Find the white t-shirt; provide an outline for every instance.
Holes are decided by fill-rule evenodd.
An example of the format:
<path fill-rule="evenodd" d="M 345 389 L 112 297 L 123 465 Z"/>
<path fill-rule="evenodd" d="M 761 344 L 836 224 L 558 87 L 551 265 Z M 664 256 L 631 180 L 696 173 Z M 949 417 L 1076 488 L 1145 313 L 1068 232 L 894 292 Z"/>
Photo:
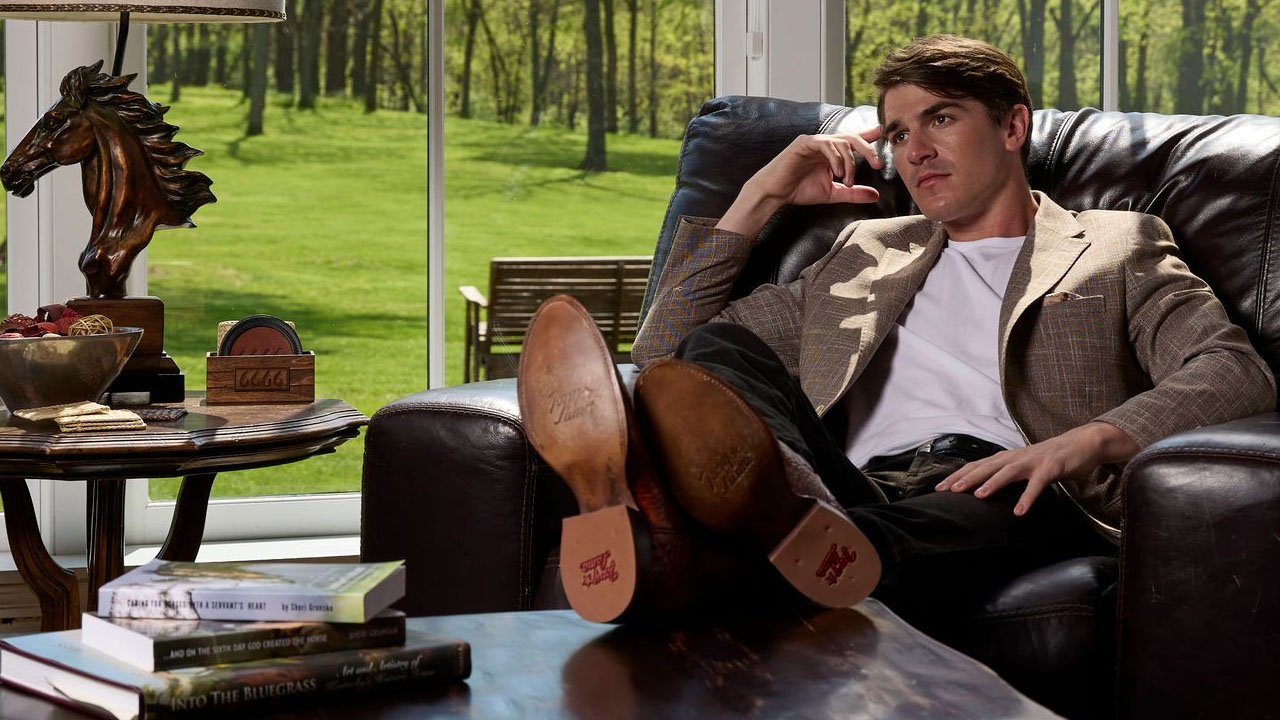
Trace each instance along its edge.
<path fill-rule="evenodd" d="M 998 355 L 998 324 L 1001 305 L 1013 265 L 1026 237 L 998 238 L 947 243 L 925 280 L 846 397 L 845 403 L 850 419 L 845 452 L 855 465 L 862 468 L 871 457 L 901 453 L 942 434 L 968 434 L 1011 449 L 1025 443 L 1010 417 L 1001 390 Z"/>

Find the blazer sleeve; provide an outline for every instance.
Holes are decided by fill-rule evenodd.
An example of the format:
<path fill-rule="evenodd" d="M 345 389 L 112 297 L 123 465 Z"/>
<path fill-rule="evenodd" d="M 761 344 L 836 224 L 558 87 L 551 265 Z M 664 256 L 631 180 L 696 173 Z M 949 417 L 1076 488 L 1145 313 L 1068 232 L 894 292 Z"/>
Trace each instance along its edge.
<path fill-rule="evenodd" d="M 1178 255 L 1171 231 L 1159 217 L 1142 215 L 1138 239 L 1124 267 L 1129 340 L 1137 359 L 1154 386 L 1095 419 L 1116 425 L 1142 447 L 1174 433 L 1276 409 L 1276 385 L 1270 369 L 1253 348 L 1244 330 L 1230 322 L 1224 308 L 1206 283 L 1191 272 Z"/>
<path fill-rule="evenodd" d="M 639 366 L 674 353 L 681 340 L 695 328 L 708 322 L 733 322 L 751 330 L 775 351 L 792 374 L 798 374 L 806 286 L 808 279 L 836 254 L 854 227 L 846 228 L 827 256 L 805 270 L 797 280 L 786 284 L 768 284 L 758 287 L 748 296 L 729 303 L 728 298 L 736 279 L 745 265 L 754 244 L 752 238 L 714 228 L 715 219 L 681 217 L 674 237 L 672 251 L 660 276 L 652 304 L 633 345 L 632 358 Z"/>

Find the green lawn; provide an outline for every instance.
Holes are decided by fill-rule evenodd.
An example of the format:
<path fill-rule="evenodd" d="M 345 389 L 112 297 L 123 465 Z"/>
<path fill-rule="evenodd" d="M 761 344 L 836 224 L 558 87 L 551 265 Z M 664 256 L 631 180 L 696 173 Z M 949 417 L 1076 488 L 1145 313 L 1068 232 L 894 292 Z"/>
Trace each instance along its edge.
<path fill-rule="evenodd" d="M 186 373 L 188 389 L 204 387 L 204 353 L 213 349 L 217 321 L 269 312 L 295 322 L 305 345 L 317 353 L 317 395 L 345 398 L 368 415 L 395 398 L 426 386 L 426 117 L 386 110 L 370 115 L 351 104 L 331 100 L 312 113 L 270 103 L 263 137 L 242 137 L 246 106 L 235 91 L 187 87 L 166 118 L 182 128 L 177 138 L 207 152 L 188 166 L 210 175 L 218 202 L 196 212 L 197 230 L 163 230 L 149 246 L 150 290 L 167 303 L 166 347 Z M 674 180 L 679 141 L 622 136 L 609 138 L 610 162 L 618 171 L 589 175 L 574 169 L 586 146 L 583 133 L 447 118 L 445 127 L 446 205 L 446 369 L 449 384 L 460 382 L 462 371 L 462 302 L 455 289 L 462 284 L 486 285 L 488 258 L 498 255 L 642 254 L 651 252 Z M 220 476 L 213 492 L 223 496 L 358 490 L 363 446 L 356 439 L 329 456 L 288 466 Z M 173 498 L 178 480 L 152 480 L 152 497 Z M 169 89 L 153 85 L 150 96 L 163 102 Z"/>

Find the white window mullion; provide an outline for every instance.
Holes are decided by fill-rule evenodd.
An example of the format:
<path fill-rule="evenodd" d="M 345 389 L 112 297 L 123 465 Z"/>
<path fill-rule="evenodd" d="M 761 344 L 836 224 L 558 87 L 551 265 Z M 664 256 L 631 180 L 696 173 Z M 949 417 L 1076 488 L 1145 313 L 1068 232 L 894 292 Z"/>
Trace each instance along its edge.
<path fill-rule="evenodd" d="M 716 93 L 775 97 L 803 101 L 842 102 L 844 91 L 845 0 L 718 0 L 716 4 Z"/>
<path fill-rule="evenodd" d="M 1102 0 L 1101 7 L 1102 16 L 1101 21 L 1101 97 L 1102 110 L 1119 110 L 1119 95 L 1120 79 L 1119 74 L 1120 44 L 1119 21 L 1119 0 Z"/>

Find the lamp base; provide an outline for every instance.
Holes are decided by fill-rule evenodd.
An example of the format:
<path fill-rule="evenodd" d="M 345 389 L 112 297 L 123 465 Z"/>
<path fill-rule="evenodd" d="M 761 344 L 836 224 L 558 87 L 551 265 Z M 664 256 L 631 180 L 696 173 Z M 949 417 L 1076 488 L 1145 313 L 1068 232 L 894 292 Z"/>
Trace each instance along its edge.
<path fill-rule="evenodd" d="M 164 306 L 160 298 L 151 296 L 116 298 L 99 298 L 79 297 L 68 300 L 66 306 L 83 315 L 100 314 L 109 317 L 116 326 L 140 327 L 144 330 L 143 339 L 107 392 L 150 392 L 152 402 L 182 402 L 185 394 L 185 378 L 176 363 L 163 349 L 164 335 Z"/>

